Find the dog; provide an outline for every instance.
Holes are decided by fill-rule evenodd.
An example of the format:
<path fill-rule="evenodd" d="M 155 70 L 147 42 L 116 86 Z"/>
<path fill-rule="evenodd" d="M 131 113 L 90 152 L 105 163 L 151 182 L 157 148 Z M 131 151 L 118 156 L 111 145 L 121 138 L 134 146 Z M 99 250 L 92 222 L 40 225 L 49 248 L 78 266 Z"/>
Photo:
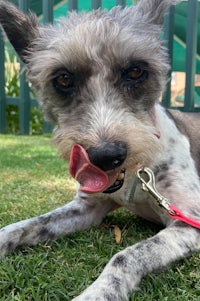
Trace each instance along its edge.
<path fill-rule="evenodd" d="M 73 300 L 80 301 L 110 301 L 127 300 L 130 292 L 136 290 L 141 279 L 148 273 L 164 269 L 173 262 L 186 256 L 200 249 L 200 185 L 199 181 L 200 169 L 200 119 L 197 113 L 184 113 L 163 108 L 159 101 L 164 92 L 168 78 L 169 64 L 166 48 L 160 38 L 163 16 L 169 6 L 176 4 L 174 0 L 140 0 L 136 6 L 122 8 L 118 6 L 109 11 L 94 10 L 90 12 L 72 13 L 66 18 L 62 18 L 57 25 L 39 25 L 35 14 L 25 15 L 9 2 L 0 1 L 0 22 L 8 38 L 27 68 L 27 77 L 36 92 L 45 117 L 54 124 L 53 140 L 59 151 L 60 156 L 65 160 L 69 160 L 70 173 L 79 183 L 74 199 L 66 205 L 41 216 L 21 221 L 4 227 L 0 232 L 0 253 L 2 258 L 19 246 L 36 244 L 40 241 L 53 240 L 62 235 L 100 225 L 107 213 L 121 206 L 146 219 L 163 225 L 164 229 L 149 239 L 142 241 L 119 252 L 111 259 L 95 282 Z"/>

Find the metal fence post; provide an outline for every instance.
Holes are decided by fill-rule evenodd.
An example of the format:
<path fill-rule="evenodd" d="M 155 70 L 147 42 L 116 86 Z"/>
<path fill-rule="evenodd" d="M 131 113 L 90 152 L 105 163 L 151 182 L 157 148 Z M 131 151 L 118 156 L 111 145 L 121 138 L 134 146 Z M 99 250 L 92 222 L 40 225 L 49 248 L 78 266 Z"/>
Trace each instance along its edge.
<path fill-rule="evenodd" d="M 53 10 L 54 0 L 43 0 L 42 3 L 43 20 L 44 23 L 53 23 Z"/>
<path fill-rule="evenodd" d="M 102 4 L 101 1 L 102 0 L 91 0 L 91 5 L 92 9 L 96 9 L 100 8 Z"/>
<path fill-rule="evenodd" d="M 19 104 L 19 124 L 20 134 L 29 134 L 30 130 L 30 96 L 28 82 L 27 84 L 25 72 L 23 72 L 24 68 L 24 63 L 22 62 L 20 62 L 20 69 L 22 72 L 20 75 L 20 81 Z M 19 8 L 25 13 L 27 13 L 29 8 L 29 0 L 19 0 Z"/>
<path fill-rule="evenodd" d="M 0 29 L 0 131 L 1 133 L 5 133 L 6 131 L 6 102 L 5 85 L 5 61 L 4 42 L 3 33 Z"/>
<path fill-rule="evenodd" d="M 42 4 L 43 20 L 44 23 L 53 23 L 53 10 L 54 0 L 43 0 Z M 43 127 L 43 132 L 46 133 L 51 133 L 52 131 L 52 127 L 50 123 L 45 121 L 44 120 Z"/>
<path fill-rule="evenodd" d="M 187 23 L 186 44 L 186 76 L 185 89 L 184 110 L 187 111 L 192 111 L 194 108 L 194 88 L 195 84 L 196 62 L 197 39 L 198 14 L 198 0 L 188 0 L 188 10 Z"/>
<path fill-rule="evenodd" d="M 78 10 L 78 0 L 68 0 L 68 11 L 77 10 Z"/>
<path fill-rule="evenodd" d="M 126 0 L 116 0 L 116 5 L 121 5 L 123 8 L 126 4 Z"/>
<path fill-rule="evenodd" d="M 164 21 L 164 40 L 168 49 L 169 59 L 169 60 L 172 65 L 173 59 L 173 43 L 174 25 L 174 15 L 175 9 L 172 5 L 172 7 L 170 7 L 168 14 L 165 16 Z M 165 107 L 170 107 L 171 103 L 171 81 L 169 81 L 166 88 L 165 94 L 164 94 L 162 102 Z M 171 78 L 171 69 L 168 74 L 168 77 Z"/>

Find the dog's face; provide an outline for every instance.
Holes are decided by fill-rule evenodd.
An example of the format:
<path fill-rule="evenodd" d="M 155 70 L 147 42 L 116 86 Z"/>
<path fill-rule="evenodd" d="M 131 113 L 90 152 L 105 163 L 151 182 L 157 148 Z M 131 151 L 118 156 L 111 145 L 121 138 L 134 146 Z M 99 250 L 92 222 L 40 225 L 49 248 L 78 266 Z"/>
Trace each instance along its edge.
<path fill-rule="evenodd" d="M 27 66 L 29 79 L 37 93 L 40 103 L 47 118 L 55 124 L 55 141 L 63 158 L 69 159 L 71 152 L 71 173 L 79 180 L 83 182 L 89 170 L 93 170 L 91 178 L 96 173 L 101 178 L 100 172 L 109 178 L 109 183 L 104 187 L 107 192 L 114 192 L 122 186 L 122 181 L 115 186 L 116 175 L 133 172 L 140 165 L 149 165 L 159 147 L 159 134 L 156 128 L 154 106 L 164 90 L 168 68 L 166 52 L 160 40 L 160 34 L 163 12 L 174 1 L 164 0 L 141 0 L 137 6 L 123 9 L 117 7 L 108 12 L 99 10 L 88 13 L 71 13 L 68 18 L 61 19 L 58 25 L 43 27 L 39 26 L 34 16 L 25 16 L 11 5 L 0 1 L 0 21 L 8 37 L 18 53 Z M 88 170 L 79 177 L 77 175 L 82 167 L 77 166 L 76 160 L 89 164 Z"/>

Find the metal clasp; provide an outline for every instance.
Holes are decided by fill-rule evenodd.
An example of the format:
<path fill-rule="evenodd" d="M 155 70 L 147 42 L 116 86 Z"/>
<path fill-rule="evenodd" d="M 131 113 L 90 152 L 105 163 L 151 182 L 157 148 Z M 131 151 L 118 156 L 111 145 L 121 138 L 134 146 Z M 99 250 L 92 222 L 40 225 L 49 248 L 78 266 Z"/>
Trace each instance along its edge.
<path fill-rule="evenodd" d="M 145 191 L 149 192 L 157 202 L 159 206 L 163 207 L 169 213 L 172 215 L 176 213 L 174 211 L 170 209 L 168 199 L 166 198 L 157 191 L 155 183 L 155 177 L 154 173 L 151 169 L 147 168 L 140 168 L 136 173 L 137 176 L 142 183 L 142 190 Z"/>

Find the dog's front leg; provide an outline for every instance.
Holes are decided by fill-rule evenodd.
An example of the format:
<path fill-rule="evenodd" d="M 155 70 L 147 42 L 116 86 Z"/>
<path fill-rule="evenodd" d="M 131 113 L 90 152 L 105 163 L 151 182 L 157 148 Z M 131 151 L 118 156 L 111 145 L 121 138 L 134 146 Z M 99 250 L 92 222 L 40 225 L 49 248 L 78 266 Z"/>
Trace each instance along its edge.
<path fill-rule="evenodd" d="M 175 222 L 173 226 L 163 230 L 153 237 L 129 247 L 118 253 L 112 258 L 96 281 L 79 296 L 72 300 L 77 301 L 115 301 L 128 300 L 128 295 L 131 291 L 136 290 L 141 278 L 148 274 L 150 272 L 160 271 L 174 261 L 187 256 L 190 252 L 195 251 L 200 249 L 200 230 Z"/>
<path fill-rule="evenodd" d="M 109 200 L 101 200 L 90 198 L 88 200 L 86 195 L 80 196 L 78 193 L 74 200 L 64 206 L 43 215 L 18 222 L 5 227 L 0 230 L 0 259 L 12 251 L 19 246 L 34 245 L 40 241 L 53 240 L 66 233 L 71 233 L 80 230 L 88 229 L 91 226 L 95 226 L 100 224 L 103 218 L 113 207 L 113 202 Z"/>

